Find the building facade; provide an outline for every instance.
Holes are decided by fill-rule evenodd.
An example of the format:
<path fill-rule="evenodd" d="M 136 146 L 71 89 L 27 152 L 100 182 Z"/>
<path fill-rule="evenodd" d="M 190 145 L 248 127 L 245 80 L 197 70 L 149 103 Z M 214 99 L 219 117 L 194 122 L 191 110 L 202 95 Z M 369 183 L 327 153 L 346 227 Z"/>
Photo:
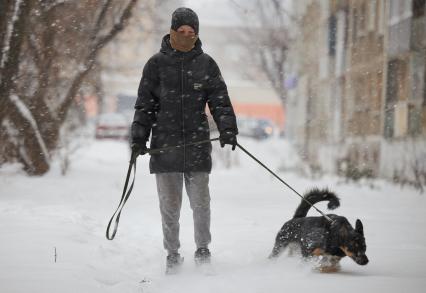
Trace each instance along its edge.
<path fill-rule="evenodd" d="M 359 176 L 387 177 L 397 180 L 415 181 L 421 172 L 426 173 L 426 95 L 425 79 L 426 41 L 425 0 L 302 0 L 293 7 L 298 20 L 295 42 L 289 57 L 291 74 L 297 77 L 297 86 L 289 90 L 288 113 L 294 113 L 293 117 L 288 116 L 287 130 L 289 137 L 311 165 L 326 171 Z"/>

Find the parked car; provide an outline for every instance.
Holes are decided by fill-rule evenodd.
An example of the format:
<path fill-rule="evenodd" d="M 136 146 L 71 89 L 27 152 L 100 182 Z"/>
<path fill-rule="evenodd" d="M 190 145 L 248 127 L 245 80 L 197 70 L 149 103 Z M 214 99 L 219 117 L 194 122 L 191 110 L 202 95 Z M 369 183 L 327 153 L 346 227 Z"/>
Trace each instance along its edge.
<path fill-rule="evenodd" d="M 237 117 L 237 123 L 239 131 L 239 135 L 244 136 L 251 137 L 259 140 L 268 138 L 273 135 L 275 126 L 273 122 L 267 119 L 247 117 Z"/>
<path fill-rule="evenodd" d="M 118 113 L 104 113 L 99 116 L 96 123 L 95 135 L 96 139 L 120 139 L 127 140 L 129 136 L 130 123 L 127 118 L 123 115 Z"/>

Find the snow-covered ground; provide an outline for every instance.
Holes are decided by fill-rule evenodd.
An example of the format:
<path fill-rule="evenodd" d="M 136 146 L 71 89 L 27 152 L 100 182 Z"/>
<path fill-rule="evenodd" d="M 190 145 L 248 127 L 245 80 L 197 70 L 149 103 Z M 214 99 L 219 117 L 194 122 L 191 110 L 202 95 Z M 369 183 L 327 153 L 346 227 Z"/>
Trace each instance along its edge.
<path fill-rule="evenodd" d="M 299 202 L 299 198 L 239 150 L 231 154 L 234 168 L 226 169 L 218 159 L 210 181 L 212 200 L 212 267 L 210 272 L 200 272 L 193 263 L 192 217 L 187 198 L 184 198 L 181 220 L 181 253 L 185 258 L 182 273 L 168 277 L 164 274 L 166 254 L 162 247 L 161 225 L 154 177 L 148 173 L 148 157 L 139 158 L 136 185 L 131 197 L 123 212 L 118 233 L 114 241 L 105 240 L 105 228 L 120 198 L 128 163 L 128 147 L 125 143 L 109 141 L 93 141 L 73 155 L 71 170 L 66 177 L 60 175 L 59 167 L 55 167 L 45 176 L 37 178 L 26 177 L 13 166 L 4 166 L 0 171 L 0 293 L 26 292 L 153 292 L 332 292 L 426 292 L 426 195 L 377 181 L 374 189 L 353 184 L 340 184 L 338 178 L 330 177 L 310 181 L 291 173 L 279 174 L 301 193 L 312 187 L 328 186 L 338 193 L 342 200 L 342 206 L 334 212 L 346 216 L 353 224 L 357 218 L 363 220 L 370 263 L 362 268 L 346 257 L 342 262 L 342 272 L 334 274 L 323 274 L 313 271 L 310 266 L 295 258 L 284 256 L 273 262 L 267 260 L 277 232 L 283 223 L 290 218 Z M 277 139 L 259 142 L 241 138 L 240 143 L 275 170 L 284 158 L 292 159 L 291 152 L 283 140 Z M 56 247 L 57 262 L 53 259 Z M 325 204 L 317 207 L 325 210 Z"/>

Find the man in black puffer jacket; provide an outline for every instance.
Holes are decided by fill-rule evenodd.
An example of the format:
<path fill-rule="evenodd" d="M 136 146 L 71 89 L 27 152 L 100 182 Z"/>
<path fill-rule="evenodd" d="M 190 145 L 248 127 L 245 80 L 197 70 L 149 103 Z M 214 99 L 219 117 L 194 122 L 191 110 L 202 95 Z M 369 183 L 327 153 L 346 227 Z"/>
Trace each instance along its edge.
<path fill-rule="evenodd" d="M 179 218 L 181 206 L 183 182 L 187 192 L 193 212 L 195 241 L 197 248 L 195 255 L 196 263 L 210 262 L 210 253 L 208 246 L 211 240 L 210 231 L 210 198 L 208 186 L 209 174 L 212 167 L 211 155 L 212 145 L 208 143 L 186 146 L 187 144 L 210 139 L 209 126 L 205 109 L 208 106 L 220 133 L 220 143 L 222 147 L 227 144 L 234 150 L 237 143 L 236 136 L 238 132 L 235 115 L 228 95 L 227 88 L 216 63 L 211 57 L 203 52 L 198 35 L 199 24 L 197 15 L 190 8 L 179 8 L 173 13 L 170 33 L 163 38 L 160 52 L 151 57 L 145 65 L 138 91 L 138 96 L 135 107 L 135 114 L 132 126 L 132 150 L 138 154 L 145 154 L 146 144 L 151 134 L 150 148 L 154 149 L 171 146 L 183 146 L 152 155 L 150 159 L 150 172 L 156 174 L 157 187 L 159 196 L 165 248 L 168 252 L 167 261 L 167 272 L 172 272 L 182 263 L 183 259 L 178 252 L 180 246 L 179 237 Z"/>

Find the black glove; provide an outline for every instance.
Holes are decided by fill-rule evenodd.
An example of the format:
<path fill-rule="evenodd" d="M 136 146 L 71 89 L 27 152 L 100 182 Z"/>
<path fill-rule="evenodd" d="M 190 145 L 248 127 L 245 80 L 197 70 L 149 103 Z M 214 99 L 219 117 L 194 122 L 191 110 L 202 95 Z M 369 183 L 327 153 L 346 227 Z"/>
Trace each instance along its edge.
<path fill-rule="evenodd" d="M 146 154 L 148 150 L 145 143 L 137 143 L 135 142 L 131 144 L 132 153 L 135 157 L 136 158 L 137 156 Z"/>
<path fill-rule="evenodd" d="M 230 145 L 232 145 L 232 151 L 235 150 L 237 144 L 237 140 L 236 135 L 232 132 L 225 132 L 221 134 L 219 138 L 220 144 L 222 148 L 227 144 Z"/>

